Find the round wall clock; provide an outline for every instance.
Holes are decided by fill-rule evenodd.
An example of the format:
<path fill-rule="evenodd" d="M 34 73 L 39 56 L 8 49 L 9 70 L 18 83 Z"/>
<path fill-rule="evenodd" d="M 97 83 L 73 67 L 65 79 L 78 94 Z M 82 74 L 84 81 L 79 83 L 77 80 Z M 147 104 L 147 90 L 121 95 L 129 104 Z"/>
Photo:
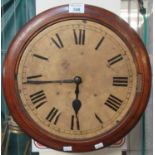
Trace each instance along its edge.
<path fill-rule="evenodd" d="M 9 48 L 3 68 L 3 84 L 6 100 L 11 113 L 15 120 L 26 133 L 39 142 L 49 147 L 57 150 L 75 152 L 82 152 L 95 150 L 103 148 L 115 142 L 127 134 L 139 120 L 147 104 L 151 82 L 150 67 L 147 52 L 137 34 L 121 19 L 112 13 L 103 9 L 93 6 L 85 5 L 84 13 L 69 13 L 69 5 L 64 5 L 46 11 L 37 16 L 28 23 L 17 35 L 11 44 Z"/>

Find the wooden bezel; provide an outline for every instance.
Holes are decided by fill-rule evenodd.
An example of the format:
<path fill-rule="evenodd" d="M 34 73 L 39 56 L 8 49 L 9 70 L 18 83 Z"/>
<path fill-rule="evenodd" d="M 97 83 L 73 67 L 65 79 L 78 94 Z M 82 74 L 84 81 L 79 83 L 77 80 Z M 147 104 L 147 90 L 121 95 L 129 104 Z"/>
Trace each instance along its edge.
<path fill-rule="evenodd" d="M 83 152 L 95 150 L 101 148 L 94 147 L 101 144 L 105 147 L 115 142 L 127 134 L 136 124 L 145 110 L 148 100 L 150 91 L 151 83 L 151 72 L 149 60 L 146 50 L 142 42 L 136 33 L 129 27 L 130 26 L 117 16 L 110 12 L 106 10 L 93 6 L 85 5 L 85 13 L 81 14 L 69 13 L 69 5 L 59 6 L 60 7 L 53 8 L 42 13 L 31 20 L 16 36 L 9 47 L 8 51 L 3 67 L 3 82 L 4 94 L 10 111 L 15 120 L 26 133 L 39 142 L 49 147 L 57 150 L 64 151 L 64 147 L 71 147 L 71 152 Z M 16 82 L 17 70 L 20 59 L 24 50 L 31 40 L 41 31 L 50 25 L 62 21 L 68 20 L 72 19 L 85 19 L 93 21 L 101 24 L 106 26 L 118 35 L 124 42 L 130 50 L 137 68 L 137 74 L 141 74 L 142 85 L 141 91 L 137 91 L 134 101 L 130 110 L 124 119 L 120 123 L 117 127 L 113 129 L 106 133 L 91 139 L 81 140 L 75 141 L 62 138 L 52 135 L 47 132 L 41 128 L 33 121 L 24 108 L 21 103 L 16 87 Z"/>

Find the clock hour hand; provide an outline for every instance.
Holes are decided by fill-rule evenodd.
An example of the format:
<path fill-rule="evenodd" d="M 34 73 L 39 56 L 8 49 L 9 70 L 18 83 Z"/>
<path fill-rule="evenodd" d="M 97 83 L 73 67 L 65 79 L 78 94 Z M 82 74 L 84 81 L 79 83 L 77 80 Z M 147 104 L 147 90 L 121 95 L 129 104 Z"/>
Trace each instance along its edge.
<path fill-rule="evenodd" d="M 75 112 L 76 115 L 76 117 L 81 106 L 81 101 L 78 99 L 79 91 L 80 93 L 79 89 L 79 85 L 82 81 L 80 77 L 78 76 L 77 75 L 74 79 L 74 80 L 76 84 L 75 92 L 76 98 L 74 101 L 73 99 L 72 106 Z"/>
<path fill-rule="evenodd" d="M 77 99 L 76 99 L 72 102 L 72 106 L 75 112 L 76 116 L 77 116 L 79 109 L 80 111 L 81 105 L 81 101 Z"/>
<path fill-rule="evenodd" d="M 80 92 L 79 89 L 79 85 L 82 81 L 82 79 L 78 76 L 77 75 L 74 79 L 75 83 L 76 83 L 76 87 L 75 91 L 76 99 L 78 99 L 78 96 Z"/>
<path fill-rule="evenodd" d="M 80 125 L 78 116 L 78 112 L 81 107 L 81 101 L 77 99 L 76 99 L 72 102 L 72 106 L 75 112 L 76 119 L 77 129 L 80 130 Z"/>
<path fill-rule="evenodd" d="M 79 85 L 82 81 L 82 80 L 79 76 L 75 76 L 74 80 L 76 84 L 75 92 L 76 98 L 74 101 L 73 99 L 72 106 L 75 112 L 76 115 L 76 117 L 81 106 L 81 101 L 78 99 L 79 91 L 80 93 L 79 89 Z"/>
<path fill-rule="evenodd" d="M 76 99 L 78 99 L 79 91 L 80 93 L 79 88 L 79 84 L 76 84 L 75 95 L 76 93 Z"/>
<path fill-rule="evenodd" d="M 75 113 L 76 119 L 77 130 L 80 130 L 80 125 L 78 115 L 78 111 L 80 110 L 81 106 L 81 102 L 78 98 L 79 93 L 80 93 L 79 89 L 79 85 L 82 81 L 82 79 L 78 76 L 77 75 L 74 79 L 74 80 L 76 84 L 75 92 L 76 98 L 77 99 L 73 100 L 72 105 L 73 108 Z"/>

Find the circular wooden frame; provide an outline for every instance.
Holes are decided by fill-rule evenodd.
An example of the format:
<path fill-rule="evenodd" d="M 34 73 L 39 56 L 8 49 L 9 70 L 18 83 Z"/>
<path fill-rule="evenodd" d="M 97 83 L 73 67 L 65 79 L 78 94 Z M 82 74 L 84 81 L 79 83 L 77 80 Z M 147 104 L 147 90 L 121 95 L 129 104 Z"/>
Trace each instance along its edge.
<path fill-rule="evenodd" d="M 103 147 L 107 146 L 115 142 L 124 136 L 133 128 L 140 118 L 146 107 L 149 96 L 151 83 L 151 73 L 148 55 L 146 50 L 142 42 L 138 36 L 129 26 L 129 25 L 117 16 L 110 12 L 106 10 L 93 6 L 85 5 L 85 13 L 81 14 L 69 13 L 69 5 L 59 6 L 60 7 L 53 8 L 42 13 L 34 18 L 17 34 L 10 46 L 7 54 L 3 68 L 3 85 L 5 97 L 9 108 L 11 113 L 16 121 L 25 132 L 33 138 L 39 142 L 47 146 L 57 150 L 65 151 L 65 149 L 72 152 L 84 152 L 99 149 Z M 101 24 L 106 26 L 113 31 L 123 40 L 130 50 L 136 65 L 137 69 L 137 74 L 139 74 L 141 78 L 141 90 L 136 93 L 134 101 L 130 110 L 124 119 L 120 123 L 120 124 L 113 129 L 102 135 L 95 137 L 91 139 L 81 140 L 70 140 L 58 137 L 50 134 L 46 131 L 39 127 L 31 118 L 27 113 L 22 104 L 16 88 L 16 81 L 18 64 L 24 50 L 31 40 L 41 31 L 50 25 L 62 21 L 69 20 L 71 19 L 84 19 L 93 21 Z"/>

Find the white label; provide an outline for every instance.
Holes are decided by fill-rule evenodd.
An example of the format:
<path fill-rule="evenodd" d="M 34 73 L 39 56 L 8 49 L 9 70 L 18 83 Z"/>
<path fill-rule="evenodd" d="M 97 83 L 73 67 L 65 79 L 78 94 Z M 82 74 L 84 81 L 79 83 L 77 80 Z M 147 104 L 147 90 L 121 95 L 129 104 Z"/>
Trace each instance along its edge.
<path fill-rule="evenodd" d="M 84 4 L 80 3 L 76 4 L 69 4 L 69 13 L 84 13 L 85 11 Z"/>
<path fill-rule="evenodd" d="M 67 152 L 68 151 L 72 151 L 72 146 L 65 146 L 62 148 L 64 149 L 62 150 Z"/>
<path fill-rule="evenodd" d="M 94 144 L 95 149 L 99 149 L 103 147 L 104 147 L 103 143 L 99 143 L 95 145 Z"/>

